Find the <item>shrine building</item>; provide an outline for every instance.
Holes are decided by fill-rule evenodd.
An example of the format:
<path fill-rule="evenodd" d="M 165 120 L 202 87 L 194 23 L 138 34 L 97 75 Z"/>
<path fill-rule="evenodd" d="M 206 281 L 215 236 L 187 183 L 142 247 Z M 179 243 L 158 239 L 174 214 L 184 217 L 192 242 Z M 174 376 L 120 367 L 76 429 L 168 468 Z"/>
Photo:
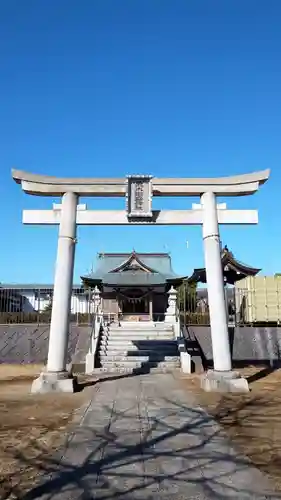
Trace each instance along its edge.
<path fill-rule="evenodd" d="M 168 303 L 168 291 L 172 286 L 176 287 L 180 285 L 185 278 L 175 274 L 172 268 L 171 258 L 168 253 L 137 253 L 134 251 L 130 253 L 99 253 L 97 259 L 95 271 L 88 275 L 81 277 L 83 284 L 85 288 L 93 288 L 98 287 L 101 293 L 102 303 L 102 309 L 105 314 L 115 314 L 120 319 L 124 321 L 163 321 Z"/>
<path fill-rule="evenodd" d="M 221 253 L 221 258 L 223 274 L 224 282 L 225 285 L 233 285 L 247 277 L 251 276 L 255 276 L 262 270 L 259 268 L 253 267 L 243 263 L 235 258 L 234 254 L 229 250 L 227 246 L 223 246 Z M 195 268 L 192 274 L 188 279 L 189 282 L 194 283 L 207 283 L 206 270 L 205 268 Z"/>

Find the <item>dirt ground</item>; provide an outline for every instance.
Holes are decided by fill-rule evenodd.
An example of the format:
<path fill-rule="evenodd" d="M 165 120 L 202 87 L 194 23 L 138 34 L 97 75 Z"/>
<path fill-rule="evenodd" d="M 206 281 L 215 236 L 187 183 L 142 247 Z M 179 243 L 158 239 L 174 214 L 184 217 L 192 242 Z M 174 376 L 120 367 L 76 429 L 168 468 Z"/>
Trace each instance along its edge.
<path fill-rule="evenodd" d="M 251 391 L 247 394 L 221 394 L 207 393 L 201 390 L 199 377 L 189 376 L 184 377 L 184 384 L 196 394 L 199 404 L 207 410 L 223 427 L 232 440 L 234 445 L 260 469 L 274 480 L 277 490 L 281 493 L 281 370 L 272 371 L 264 367 L 249 367 L 238 371 L 248 378 Z"/>
<path fill-rule="evenodd" d="M 94 386 L 86 388 L 82 391 L 75 394 L 43 395 L 33 395 L 29 394 L 32 379 L 41 371 L 42 366 L 22 366 L 0 365 L 0 500 L 21 499 L 23 493 L 30 488 L 30 484 L 35 482 L 46 468 L 47 462 L 54 450 L 64 443 L 66 439 L 67 432 L 81 413 L 81 408 L 85 407 L 91 396 Z"/>
<path fill-rule="evenodd" d="M 56 449 L 64 443 L 71 426 L 81 415 L 81 408 L 85 407 L 96 387 L 93 379 L 90 386 L 75 394 L 31 395 L 29 393 L 32 379 L 41 372 L 42 366 L 22 366 L 0 365 L 0 500 L 21 499 L 23 495 L 45 470 L 48 460 Z M 251 390 L 250 394 L 222 394 L 206 393 L 200 390 L 199 376 L 181 376 L 182 383 L 195 394 L 199 404 L 207 409 L 220 423 L 231 438 L 235 446 L 251 459 L 256 466 L 273 478 L 278 491 L 281 492 L 281 369 L 271 372 L 267 369 L 250 367 L 239 371 L 249 380 Z"/>

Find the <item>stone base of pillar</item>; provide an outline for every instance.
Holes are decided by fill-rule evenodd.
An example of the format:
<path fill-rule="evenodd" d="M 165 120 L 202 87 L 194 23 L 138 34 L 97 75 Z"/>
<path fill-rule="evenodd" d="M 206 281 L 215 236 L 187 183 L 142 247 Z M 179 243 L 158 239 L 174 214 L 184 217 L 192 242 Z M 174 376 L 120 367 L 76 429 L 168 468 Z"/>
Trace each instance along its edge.
<path fill-rule="evenodd" d="M 211 369 L 201 377 L 201 388 L 207 392 L 233 392 L 244 393 L 249 392 L 249 387 L 247 379 L 241 377 L 239 373 L 234 371 L 222 372 L 215 371 Z"/>
<path fill-rule="evenodd" d="M 38 378 L 33 381 L 31 388 L 31 393 L 41 393 L 41 394 L 53 392 L 58 392 L 71 393 L 75 392 L 77 385 L 77 378 L 73 376 L 67 372 L 46 372 L 41 373 Z"/>
<path fill-rule="evenodd" d="M 87 353 L 85 359 L 85 374 L 91 374 L 94 372 L 95 366 L 95 354 L 89 353 Z"/>
<path fill-rule="evenodd" d="M 165 323 L 174 324 L 176 323 L 176 316 L 173 314 L 167 314 L 166 312 L 164 320 Z"/>

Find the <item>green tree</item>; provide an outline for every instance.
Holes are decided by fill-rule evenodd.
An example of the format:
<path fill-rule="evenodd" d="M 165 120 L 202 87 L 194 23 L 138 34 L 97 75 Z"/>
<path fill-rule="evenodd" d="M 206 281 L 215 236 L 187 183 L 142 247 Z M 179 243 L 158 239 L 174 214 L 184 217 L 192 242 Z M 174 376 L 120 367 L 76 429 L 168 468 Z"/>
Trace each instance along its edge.
<path fill-rule="evenodd" d="M 197 294 L 197 283 L 195 282 L 189 282 L 186 280 L 182 282 L 182 283 L 178 289 L 178 293 L 177 297 L 178 307 L 181 312 L 193 312 L 196 310 Z"/>

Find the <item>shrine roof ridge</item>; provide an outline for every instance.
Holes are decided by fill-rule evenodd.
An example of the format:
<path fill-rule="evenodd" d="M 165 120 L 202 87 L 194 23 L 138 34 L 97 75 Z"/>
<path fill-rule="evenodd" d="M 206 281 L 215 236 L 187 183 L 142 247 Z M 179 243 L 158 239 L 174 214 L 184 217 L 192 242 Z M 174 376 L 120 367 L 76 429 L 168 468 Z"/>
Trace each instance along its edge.
<path fill-rule="evenodd" d="M 212 191 L 220 195 L 233 196 L 251 194 L 258 190 L 259 186 L 267 181 L 270 174 L 270 169 L 261 171 L 233 176 L 220 177 L 216 178 L 162 178 L 152 177 L 151 179 L 153 196 L 193 196 L 200 195 L 206 191 Z M 30 194 L 45 196 L 58 196 L 71 191 L 83 196 L 126 196 L 127 190 L 127 178 L 93 178 L 75 177 L 65 178 L 28 173 L 24 171 L 13 169 L 12 174 L 13 179 L 19 184 L 21 184 L 24 191 Z M 137 177 L 141 178 L 143 176 L 139 175 Z"/>
<path fill-rule="evenodd" d="M 100 252 L 99 251 L 98 256 L 103 257 L 127 257 L 135 253 L 135 255 L 139 256 L 148 257 L 169 257 L 170 259 L 170 254 L 167 252 L 147 252 L 149 253 L 143 252 L 138 252 L 134 251 L 136 252 L 124 252 L 118 253 L 112 252 L 114 253 L 106 252 Z"/>

